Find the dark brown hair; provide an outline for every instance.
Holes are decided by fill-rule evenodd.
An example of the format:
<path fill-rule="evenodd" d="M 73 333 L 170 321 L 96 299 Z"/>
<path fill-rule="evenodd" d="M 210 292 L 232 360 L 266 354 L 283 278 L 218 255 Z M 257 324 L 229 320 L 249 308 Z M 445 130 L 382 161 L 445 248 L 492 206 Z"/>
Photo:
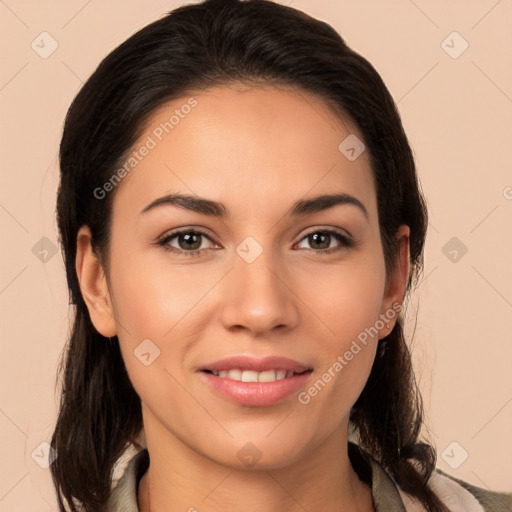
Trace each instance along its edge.
<path fill-rule="evenodd" d="M 50 468 L 57 491 L 60 510 L 98 512 L 110 495 L 113 466 L 124 450 L 135 441 L 142 428 L 141 401 L 131 385 L 123 362 L 117 338 L 105 339 L 93 326 L 80 291 L 75 268 L 77 233 L 83 224 L 91 228 L 93 248 L 106 263 L 114 189 L 101 200 L 93 194 L 120 168 L 154 110 L 172 99 L 214 86 L 237 83 L 291 86 L 323 99 L 340 117 L 353 121 L 364 138 L 376 184 L 380 230 L 387 271 L 392 268 L 397 249 L 396 234 L 400 224 L 409 225 L 411 270 L 408 289 L 421 270 L 427 219 L 425 204 L 418 183 L 413 156 L 393 100 L 378 73 L 368 61 L 348 47 L 334 28 L 299 11 L 267 0 L 210 0 L 179 8 L 134 34 L 104 59 L 76 96 L 67 114 L 60 149 L 61 175 L 57 201 L 57 217 L 71 300 L 75 310 L 74 324 L 62 363 L 62 391 L 59 415 L 51 443 L 59 456 Z M 418 441 L 423 416 L 422 403 L 413 372 L 400 318 L 385 341 L 386 349 L 378 351 L 369 379 L 352 410 L 350 418 L 362 448 L 376 458 L 403 489 L 424 504 L 429 512 L 443 512 L 447 510 L 426 484 L 436 465 L 436 452 L 430 444 Z"/>

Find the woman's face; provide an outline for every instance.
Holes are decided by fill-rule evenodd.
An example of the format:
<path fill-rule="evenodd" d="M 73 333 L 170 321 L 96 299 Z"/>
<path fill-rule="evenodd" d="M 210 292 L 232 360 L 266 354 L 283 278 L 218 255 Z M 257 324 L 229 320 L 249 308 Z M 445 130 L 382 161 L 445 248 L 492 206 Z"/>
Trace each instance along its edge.
<path fill-rule="evenodd" d="M 95 327 L 107 337 L 117 334 L 130 378 L 142 401 L 146 433 L 185 446 L 210 459 L 234 467 L 258 460 L 259 467 L 282 467 L 300 459 L 347 429 L 349 411 L 367 382 L 379 338 L 386 336 L 395 323 L 397 313 L 392 304 L 402 300 L 407 272 L 407 227 L 402 229 L 403 266 L 387 277 L 379 231 L 376 194 L 367 152 L 362 148 L 358 129 L 338 119 L 319 98 L 292 89 L 216 87 L 167 104 L 153 115 L 137 145 L 127 176 L 105 191 L 115 187 L 110 248 L 108 290 L 101 275 L 87 270 L 87 237 L 81 232 L 77 268 Z M 282 357 L 292 361 L 262 360 L 270 356 Z M 223 362 L 226 358 L 242 356 L 248 359 Z M 312 201 L 321 196 L 334 196 L 338 198 Z M 230 372 L 214 375 L 207 369 Z"/>

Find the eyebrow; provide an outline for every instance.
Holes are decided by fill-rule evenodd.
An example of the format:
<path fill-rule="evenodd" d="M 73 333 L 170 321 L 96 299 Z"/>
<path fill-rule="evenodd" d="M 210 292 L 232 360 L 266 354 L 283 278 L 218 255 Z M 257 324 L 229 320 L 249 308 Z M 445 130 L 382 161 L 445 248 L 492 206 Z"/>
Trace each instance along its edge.
<path fill-rule="evenodd" d="M 224 204 L 193 195 L 179 194 L 169 194 L 153 201 L 140 211 L 140 215 L 162 206 L 176 206 L 202 214 L 223 219 L 230 215 Z M 354 196 L 344 193 L 338 193 L 336 194 L 325 194 L 306 199 L 302 199 L 296 202 L 289 211 L 287 215 L 294 217 L 304 216 L 308 214 L 320 212 L 331 208 L 338 205 L 352 205 L 357 207 L 364 215 L 368 220 L 368 213 L 363 203 Z"/>

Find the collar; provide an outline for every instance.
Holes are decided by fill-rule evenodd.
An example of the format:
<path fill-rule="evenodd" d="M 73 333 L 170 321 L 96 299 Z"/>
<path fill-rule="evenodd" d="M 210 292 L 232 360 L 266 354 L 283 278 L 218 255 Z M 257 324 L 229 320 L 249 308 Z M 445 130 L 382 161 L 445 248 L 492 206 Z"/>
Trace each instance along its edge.
<path fill-rule="evenodd" d="M 359 448 L 356 444 L 349 442 L 349 457 L 355 470 L 363 482 L 371 485 L 373 498 L 376 510 L 391 510 L 395 512 L 406 512 L 399 490 L 394 482 L 379 463 L 371 456 Z M 134 456 L 128 464 L 123 475 L 115 487 L 107 504 L 106 511 L 111 512 L 139 512 L 137 504 L 137 493 L 139 481 L 149 466 L 149 454 L 147 449 L 143 449 Z"/>

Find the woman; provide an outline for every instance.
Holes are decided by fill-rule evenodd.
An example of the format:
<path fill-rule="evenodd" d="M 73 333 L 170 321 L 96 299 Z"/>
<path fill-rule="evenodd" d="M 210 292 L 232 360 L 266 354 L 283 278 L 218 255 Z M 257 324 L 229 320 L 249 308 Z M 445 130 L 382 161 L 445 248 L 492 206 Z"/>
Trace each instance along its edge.
<path fill-rule="evenodd" d="M 419 440 L 423 411 L 403 333 L 402 303 L 421 268 L 427 218 L 411 152 L 392 98 L 372 65 L 350 49 L 331 27 L 296 10 L 264 0 L 213 0 L 180 8 L 138 32 L 107 56 L 79 93 L 68 112 L 60 149 L 61 176 L 57 212 L 69 286 L 76 314 L 65 363 L 62 400 L 52 445 L 59 455 L 51 467 L 61 510 L 111 511 L 244 510 L 402 510 L 455 511 L 512 510 L 509 497 L 460 482 L 435 469 L 435 448 Z M 120 457 L 131 446 L 138 450 L 113 490 L 112 473 Z"/>

